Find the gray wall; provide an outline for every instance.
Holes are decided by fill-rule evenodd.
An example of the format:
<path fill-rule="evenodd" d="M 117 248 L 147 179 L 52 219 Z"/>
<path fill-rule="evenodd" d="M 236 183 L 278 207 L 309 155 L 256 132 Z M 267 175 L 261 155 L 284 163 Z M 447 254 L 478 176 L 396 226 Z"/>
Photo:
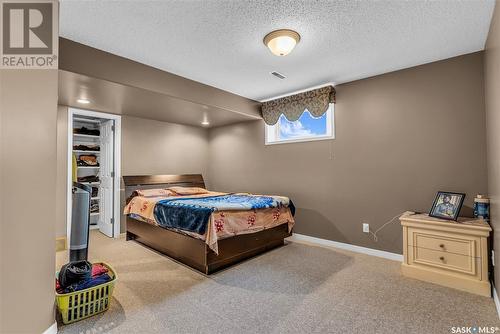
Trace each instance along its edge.
<path fill-rule="evenodd" d="M 484 65 L 485 81 L 485 94 L 487 139 L 488 167 L 488 191 L 491 198 L 491 223 L 494 229 L 500 228 L 500 93 L 500 8 L 497 3 L 494 13 L 486 46 Z M 495 281 L 500 283 L 500 274 L 499 270 L 500 262 L 500 257 L 498 254 L 495 259 Z M 500 244 L 500 238 L 498 232 L 494 236 L 494 246 Z"/>
<path fill-rule="evenodd" d="M 387 226 L 379 235 L 379 242 L 375 242 L 362 232 L 362 222 L 368 222 L 373 230 L 404 210 L 428 211 L 438 190 L 458 191 L 467 193 L 465 205 L 470 207 L 475 194 L 486 192 L 485 124 L 482 53 L 475 53 L 337 86 L 337 103 L 335 108 L 336 140 L 264 146 L 264 123 L 260 121 L 216 128 L 209 131 L 209 178 L 213 190 L 280 194 L 290 196 L 297 207 L 295 232 L 317 237 L 394 252 L 402 253 L 401 228 L 398 223 Z"/>
<path fill-rule="evenodd" d="M 208 133 L 206 129 L 202 128 L 175 124 L 125 116 L 122 119 L 122 175 L 144 175 L 167 174 L 181 174 L 202 173 L 206 179 L 207 171 L 208 141 Z M 122 182 L 121 196 L 122 208 L 125 204 L 124 187 Z M 125 216 L 121 218 L 121 231 L 125 233 Z"/>
<path fill-rule="evenodd" d="M 208 134 L 206 129 L 139 118 L 124 116 L 122 120 L 122 175 L 155 174 L 176 174 L 205 173 L 207 169 L 208 143 Z"/>
<path fill-rule="evenodd" d="M 202 173 L 206 178 L 207 170 L 208 142 L 207 129 L 126 116 L 122 116 L 122 134 L 121 171 L 122 175 L 155 174 L 175 174 Z M 66 236 L 66 209 L 67 161 L 67 107 L 60 106 L 58 110 L 57 135 L 58 148 L 57 161 L 58 170 L 57 185 L 57 198 L 64 204 L 58 206 L 57 214 L 56 237 Z M 125 220 L 122 216 L 121 231 L 125 232 Z M 122 205 L 125 201 L 123 186 L 121 192 Z"/>
<path fill-rule="evenodd" d="M 57 70 L 0 70 L 0 110 L 1 118 L 0 135 L 0 190 L 2 199 L 0 203 L 0 278 L 0 333 L 42 333 L 54 323 L 54 287 L 55 251 L 54 234 L 56 167 L 56 144 L 57 76 Z"/>

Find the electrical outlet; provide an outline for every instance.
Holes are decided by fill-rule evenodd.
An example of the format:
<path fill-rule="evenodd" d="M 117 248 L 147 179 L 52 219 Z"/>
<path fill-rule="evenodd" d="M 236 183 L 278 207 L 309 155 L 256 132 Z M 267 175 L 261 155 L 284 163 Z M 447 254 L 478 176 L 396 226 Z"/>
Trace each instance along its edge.
<path fill-rule="evenodd" d="M 365 233 L 369 233 L 370 229 L 369 231 L 369 224 L 367 223 L 363 223 L 363 232 Z"/>

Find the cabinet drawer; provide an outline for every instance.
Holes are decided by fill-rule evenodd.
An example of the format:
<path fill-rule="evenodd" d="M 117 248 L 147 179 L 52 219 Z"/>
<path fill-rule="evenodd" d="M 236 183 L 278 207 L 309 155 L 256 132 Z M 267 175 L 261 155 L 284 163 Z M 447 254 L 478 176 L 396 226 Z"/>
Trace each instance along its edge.
<path fill-rule="evenodd" d="M 472 275 L 476 275 L 478 267 L 481 263 L 480 259 L 475 257 L 441 251 L 418 247 L 413 247 L 408 251 L 411 255 L 410 262 L 414 264 L 420 264 L 435 267 L 442 269 L 455 271 Z"/>
<path fill-rule="evenodd" d="M 408 242 L 409 246 L 438 251 L 473 257 L 478 257 L 480 253 L 478 249 L 480 240 L 473 236 L 467 236 L 458 234 L 446 233 L 441 233 L 434 231 L 430 231 L 418 229 L 409 229 Z"/>

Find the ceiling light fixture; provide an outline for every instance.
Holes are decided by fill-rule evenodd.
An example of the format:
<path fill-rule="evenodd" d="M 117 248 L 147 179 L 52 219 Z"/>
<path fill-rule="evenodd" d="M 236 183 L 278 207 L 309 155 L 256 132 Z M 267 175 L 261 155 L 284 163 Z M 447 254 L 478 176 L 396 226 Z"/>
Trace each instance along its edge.
<path fill-rule="evenodd" d="M 77 100 L 78 103 L 83 104 L 89 104 L 90 102 L 89 100 L 84 98 L 81 98 Z"/>
<path fill-rule="evenodd" d="M 211 124 L 207 121 L 203 121 L 200 123 L 204 126 L 207 126 Z"/>
<path fill-rule="evenodd" d="M 263 41 L 265 45 L 269 48 L 272 53 L 277 56 L 285 56 L 289 54 L 300 40 L 300 35 L 296 32 L 292 30 L 286 29 L 279 29 L 281 30 L 276 30 L 269 33 L 265 36 Z"/>

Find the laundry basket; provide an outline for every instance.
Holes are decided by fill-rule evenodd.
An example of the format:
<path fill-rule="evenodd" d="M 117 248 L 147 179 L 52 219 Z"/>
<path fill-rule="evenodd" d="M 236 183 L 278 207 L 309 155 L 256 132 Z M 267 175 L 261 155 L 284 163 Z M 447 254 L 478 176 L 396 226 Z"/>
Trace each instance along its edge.
<path fill-rule="evenodd" d="M 117 280 L 117 277 L 116 273 L 111 266 L 105 263 L 99 263 L 109 269 L 107 274 L 112 278 L 109 282 L 93 287 L 69 293 L 60 294 L 56 292 L 56 300 L 57 306 L 62 316 L 63 324 L 69 324 L 84 319 L 107 310 L 111 300 L 114 287 Z"/>

